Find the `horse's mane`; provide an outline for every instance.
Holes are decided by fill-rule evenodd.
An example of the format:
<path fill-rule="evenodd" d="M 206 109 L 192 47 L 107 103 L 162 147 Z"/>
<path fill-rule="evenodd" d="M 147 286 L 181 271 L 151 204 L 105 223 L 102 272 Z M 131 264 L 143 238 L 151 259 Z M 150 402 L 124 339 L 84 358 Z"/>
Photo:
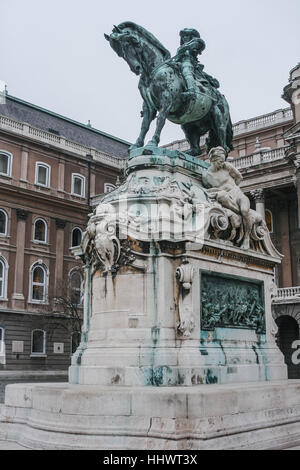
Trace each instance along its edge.
<path fill-rule="evenodd" d="M 162 54 L 163 60 L 168 60 L 171 56 L 170 52 L 158 41 L 154 35 L 141 26 L 129 21 L 125 21 L 125 22 L 120 23 L 117 28 L 121 30 L 125 30 L 125 29 L 133 32 L 137 32 L 139 36 L 140 36 L 157 48 L 160 52 Z"/>

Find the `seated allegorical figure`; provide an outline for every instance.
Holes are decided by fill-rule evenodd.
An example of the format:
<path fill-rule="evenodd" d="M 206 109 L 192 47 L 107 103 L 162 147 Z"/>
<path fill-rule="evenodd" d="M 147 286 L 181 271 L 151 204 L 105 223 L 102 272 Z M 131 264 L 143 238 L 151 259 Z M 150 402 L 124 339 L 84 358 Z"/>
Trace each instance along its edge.
<path fill-rule="evenodd" d="M 214 199 L 224 207 L 237 214 L 241 215 L 243 224 L 244 234 L 244 238 L 242 248 L 249 249 L 250 241 L 250 234 L 253 224 L 253 217 L 251 216 L 250 203 L 249 199 L 242 191 L 239 185 L 242 180 L 242 174 L 232 165 L 225 161 L 226 157 L 226 151 L 221 147 L 211 148 L 209 153 L 210 167 L 202 173 L 202 181 L 203 185 L 207 190 L 210 199 Z"/>

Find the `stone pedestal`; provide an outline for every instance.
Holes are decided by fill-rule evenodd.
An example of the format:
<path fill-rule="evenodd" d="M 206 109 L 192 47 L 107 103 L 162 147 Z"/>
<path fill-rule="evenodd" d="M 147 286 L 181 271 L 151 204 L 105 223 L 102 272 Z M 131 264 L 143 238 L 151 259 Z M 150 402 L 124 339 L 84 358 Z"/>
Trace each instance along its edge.
<path fill-rule="evenodd" d="M 84 341 L 73 358 L 69 376 L 70 382 L 87 385 L 150 386 L 190 386 L 202 384 L 286 379 L 286 368 L 282 355 L 275 343 L 276 326 L 271 316 L 271 297 L 273 289 L 273 268 L 280 260 L 280 255 L 272 245 L 267 231 L 261 234 L 258 229 L 250 250 L 244 250 L 228 239 L 232 229 L 230 217 L 219 204 L 211 202 L 201 184 L 201 174 L 208 164 L 178 152 L 166 151 L 150 155 L 137 150 L 128 164 L 126 183 L 105 197 L 90 220 L 81 251 L 76 252 L 94 266 L 86 296 L 89 322 Z"/>
<path fill-rule="evenodd" d="M 295 445 L 300 442 L 299 414 L 300 410 L 300 381 L 287 381 L 286 365 L 275 341 L 277 329 L 271 314 L 271 302 L 274 291 L 273 268 L 282 258 L 272 244 L 262 217 L 254 211 L 249 250 L 242 248 L 242 219 L 209 198 L 201 182 L 201 176 L 208 164 L 176 151 L 144 148 L 134 151 L 128 163 L 126 182 L 104 198 L 91 217 L 80 248 L 74 248 L 75 255 L 81 257 L 85 265 L 84 319 L 81 344 L 72 358 L 68 384 L 11 385 L 7 387 L 5 403 L 0 409 L 0 439 L 10 439 L 32 448 L 69 449 L 199 449 L 275 448 Z"/>

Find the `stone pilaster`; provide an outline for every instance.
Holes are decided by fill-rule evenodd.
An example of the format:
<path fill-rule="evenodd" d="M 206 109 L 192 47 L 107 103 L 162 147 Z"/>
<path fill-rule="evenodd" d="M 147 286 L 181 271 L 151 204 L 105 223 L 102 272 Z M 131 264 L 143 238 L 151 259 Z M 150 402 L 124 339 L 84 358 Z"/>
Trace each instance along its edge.
<path fill-rule="evenodd" d="M 258 213 L 260 213 L 265 219 L 265 203 L 264 190 L 261 188 L 253 190 L 250 193 L 255 202 L 255 208 Z"/>
<path fill-rule="evenodd" d="M 23 183 L 27 183 L 28 182 L 27 178 L 28 166 L 28 150 L 26 147 L 22 147 L 21 156 L 21 165 L 20 178 L 21 184 Z M 22 185 L 25 186 L 24 184 Z"/>
<path fill-rule="evenodd" d="M 23 209 L 16 209 L 17 219 L 16 252 L 15 268 L 14 285 L 14 292 L 12 296 L 12 304 L 13 308 L 18 309 L 24 309 L 24 254 L 25 244 L 26 226 L 26 222 L 29 212 Z"/>
<path fill-rule="evenodd" d="M 66 225 L 66 221 L 62 219 L 55 219 L 56 225 L 56 256 L 55 279 L 55 295 L 59 296 L 63 294 L 63 274 L 64 252 L 64 230 Z"/>
<path fill-rule="evenodd" d="M 58 167 L 58 191 L 64 193 L 64 187 L 65 169 L 65 164 L 63 160 L 59 160 Z"/>
<path fill-rule="evenodd" d="M 289 287 L 293 285 L 292 275 L 291 260 L 290 234 L 289 223 L 289 217 L 288 204 L 286 200 L 279 201 L 279 224 L 281 236 L 281 252 L 284 256 L 282 260 L 281 269 L 282 276 L 281 281 L 281 287 Z"/>

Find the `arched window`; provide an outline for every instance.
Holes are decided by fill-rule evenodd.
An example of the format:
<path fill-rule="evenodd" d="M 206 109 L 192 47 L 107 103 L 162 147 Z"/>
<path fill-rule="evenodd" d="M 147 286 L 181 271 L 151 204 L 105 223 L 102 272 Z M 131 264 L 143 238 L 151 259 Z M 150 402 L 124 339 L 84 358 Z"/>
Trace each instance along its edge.
<path fill-rule="evenodd" d="M 46 302 L 47 290 L 47 270 L 43 265 L 39 264 L 35 264 L 31 269 L 31 283 L 30 281 L 31 289 L 30 298 L 32 302 L 42 303 Z"/>
<path fill-rule="evenodd" d="M 5 176 L 11 176 L 11 167 L 12 155 L 6 151 L 0 150 L 0 175 Z"/>
<path fill-rule="evenodd" d="M 0 235 L 5 236 L 7 235 L 8 229 L 7 231 L 8 225 L 8 217 L 6 212 L 2 209 L 0 209 Z"/>
<path fill-rule="evenodd" d="M 3 354 L 5 350 L 4 344 L 5 345 L 4 341 L 5 337 L 5 331 L 3 327 L 0 327 L 0 354 Z"/>
<path fill-rule="evenodd" d="M 36 165 L 35 184 L 40 185 L 38 186 L 49 187 L 50 185 L 50 166 L 45 163 L 39 162 L 37 162 Z"/>
<path fill-rule="evenodd" d="M 73 304 L 78 306 L 81 305 L 82 301 L 82 291 L 83 277 L 80 271 L 76 268 L 70 272 L 69 277 L 69 295 L 70 299 Z"/>
<path fill-rule="evenodd" d="M 265 219 L 267 227 L 270 233 L 274 232 L 273 231 L 273 217 L 272 212 L 268 209 L 266 209 L 265 212 Z"/>
<path fill-rule="evenodd" d="M 44 330 L 36 329 L 32 331 L 31 344 L 31 354 L 36 355 L 34 354 L 39 355 L 47 353 L 46 352 L 46 333 Z"/>
<path fill-rule="evenodd" d="M 4 299 L 6 296 L 6 287 L 7 269 L 7 264 L 4 258 L 0 257 L 0 299 Z"/>
<path fill-rule="evenodd" d="M 76 331 L 77 332 L 73 332 L 71 336 L 71 354 L 74 354 L 78 347 L 80 343 L 81 339 L 81 333 Z"/>
<path fill-rule="evenodd" d="M 76 227 L 72 229 L 72 247 L 79 246 L 81 244 L 82 238 L 82 230 L 80 228 Z"/>
<path fill-rule="evenodd" d="M 84 197 L 85 193 L 85 177 L 79 174 L 72 173 L 72 194 L 77 196 Z"/>
<path fill-rule="evenodd" d="M 104 193 L 108 193 L 114 191 L 116 188 L 116 186 L 110 183 L 105 183 L 104 186 Z"/>
<path fill-rule="evenodd" d="M 34 224 L 34 241 L 42 242 L 46 243 L 47 241 L 47 231 L 48 233 L 47 227 L 47 223 L 42 219 L 37 219 Z"/>

